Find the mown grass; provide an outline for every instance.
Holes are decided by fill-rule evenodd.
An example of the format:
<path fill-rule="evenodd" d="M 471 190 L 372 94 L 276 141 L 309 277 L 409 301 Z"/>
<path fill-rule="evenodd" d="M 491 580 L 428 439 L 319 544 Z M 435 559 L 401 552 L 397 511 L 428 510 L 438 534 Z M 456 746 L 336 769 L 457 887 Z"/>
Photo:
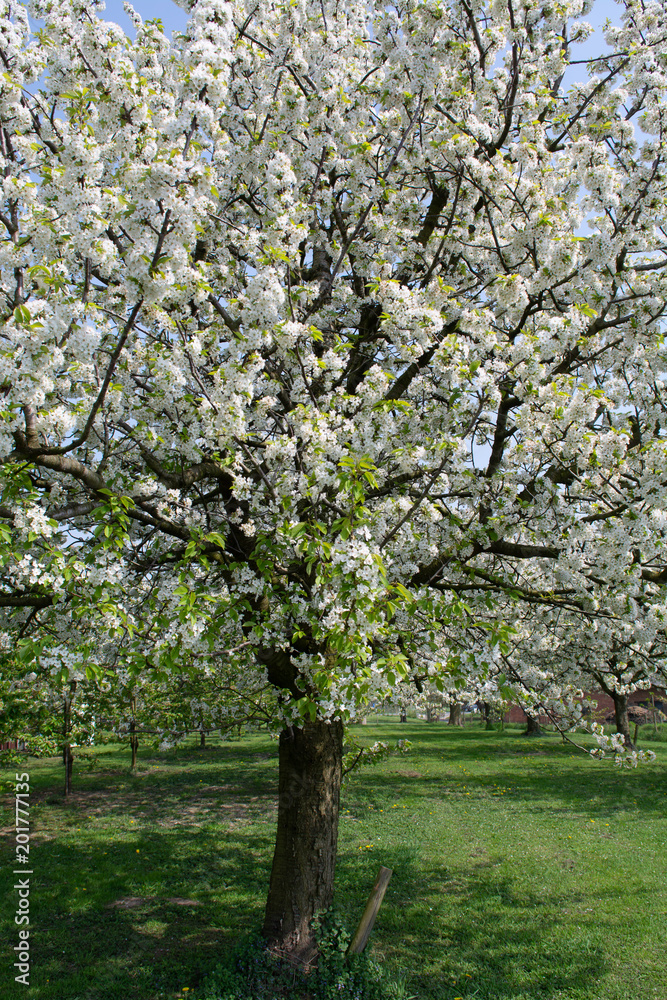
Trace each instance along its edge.
<path fill-rule="evenodd" d="M 394 870 L 372 939 L 373 952 L 422 1000 L 667 1000 L 667 816 L 667 745 L 651 742 L 659 760 L 634 772 L 619 772 L 610 762 L 597 763 L 551 735 L 527 739 L 517 731 L 455 730 L 441 723 L 379 721 L 355 730 L 362 742 L 408 737 L 413 751 L 358 773 L 344 789 L 337 875 L 337 908 L 354 928 L 380 863 Z M 102 748 L 95 772 L 75 766 L 75 793 L 68 802 L 62 798 L 63 767 L 56 761 L 28 761 L 31 778 L 31 986 L 14 985 L 12 972 L 3 973 L 2 1000 L 167 1000 L 197 996 L 199 984 L 223 952 L 260 924 L 270 865 L 275 817 L 276 743 L 260 734 L 202 750 L 193 745 L 165 753 L 141 753 L 138 773 L 129 774 L 127 750 Z M 3 811 L 4 891 L 0 927 L 6 957 L 16 942 L 12 831 L 7 797 Z"/>

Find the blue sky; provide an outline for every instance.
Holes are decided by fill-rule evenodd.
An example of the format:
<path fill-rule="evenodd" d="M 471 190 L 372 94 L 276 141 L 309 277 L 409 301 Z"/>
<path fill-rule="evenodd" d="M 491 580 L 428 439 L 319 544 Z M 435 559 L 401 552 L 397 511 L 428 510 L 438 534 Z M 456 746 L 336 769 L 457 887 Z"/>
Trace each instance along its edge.
<path fill-rule="evenodd" d="M 574 58 L 581 59 L 597 56 L 604 52 L 604 43 L 599 29 L 608 18 L 612 23 L 620 23 L 623 6 L 622 2 L 618 3 L 613 0 L 595 0 L 592 11 L 584 18 L 597 30 L 586 42 L 578 47 Z M 187 22 L 187 13 L 171 0 L 136 0 L 133 4 L 135 10 L 146 20 L 158 17 L 162 20 L 166 33 L 170 34 L 175 30 L 183 30 Z M 114 21 L 122 26 L 129 36 L 134 36 L 133 25 L 123 9 L 123 0 L 106 0 L 106 9 L 102 16 L 107 20 Z M 588 78 L 585 65 L 579 65 L 571 69 L 566 76 L 564 82 L 565 87 L 579 81 L 583 82 Z"/>
<path fill-rule="evenodd" d="M 136 11 L 146 20 L 157 17 L 161 18 L 167 32 L 183 28 L 187 20 L 187 16 L 184 10 L 180 8 L 171 0 L 135 0 L 133 5 Z M 593 11 L 585 18 L 597 28 L 608 18 L 613 22 L 620 20 L 620 6 L 613 0 L 596 0 Z M 123 0 L 107 0 L 106 6 L 105 19 L 117 22 L 129 33 L 131 29 L 131 23 L 123 9 Z M 592 54 L 599 44 L 592 38 L 583 51 L 586 54 Z"/>
<path fill-rule="evenodd" d="M 187 21 L 187 13 L 170 0 L 136 0 L 132 5 L 138 14 L 145 20 L 160 18 L 164 24 L 167 34 L 175 30 L 184 28 Z M 106 20 L 113 21 L 121 25 L 128 34 L 133 34 L 131 23 L 123 8 L 123 0 L 106 0 L 106 11 L 101 15 Z"/>

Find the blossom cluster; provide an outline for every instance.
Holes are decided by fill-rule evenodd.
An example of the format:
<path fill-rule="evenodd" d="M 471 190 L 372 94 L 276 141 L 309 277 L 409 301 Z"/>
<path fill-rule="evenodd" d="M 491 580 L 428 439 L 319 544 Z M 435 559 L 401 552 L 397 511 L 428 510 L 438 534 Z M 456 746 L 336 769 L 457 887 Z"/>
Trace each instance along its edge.
<path fill-rule="evenodd" d="M 628 2 L 589 72 L 568 84 L 589 29 L 583 0 L 550 6 L 415 0 L 404 7 L 312 0 L 259 6 L 249 0 L 195 0 L 185 31 L 168 39 L 158 23 L 135 18 L 134 39 L 77 0 L 1 0 L 0 269 L 3 321 L 0 337 L 0 601 L 2 628 L 59 682 L 109 670 L 121 679 L 219 672 L 220 704 L 206 690 L 189 695 L 188 718 L 213 718 L 244 703 L 275 725 L 359 717 L 371 700 L 427 683 L 443 696 L 462 692 L 547 706 L 564 716 L 595 677 L 620 695 L 665 678 L 667 542 L 664 319 L 667 306 L 664 10 Z"/>

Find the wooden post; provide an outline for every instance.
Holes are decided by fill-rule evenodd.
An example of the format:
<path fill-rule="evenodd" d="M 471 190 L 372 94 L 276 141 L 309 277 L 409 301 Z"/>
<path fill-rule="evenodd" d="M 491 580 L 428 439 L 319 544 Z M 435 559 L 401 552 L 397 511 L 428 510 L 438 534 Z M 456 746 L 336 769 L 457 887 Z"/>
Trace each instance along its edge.
<path fill-rule="evenodd" d="M 381 904 L 392 874 L 392 870 L 381 866 L 357 929 L 347 950 L 347 954 L 362 954 L 374 925 Z"/>

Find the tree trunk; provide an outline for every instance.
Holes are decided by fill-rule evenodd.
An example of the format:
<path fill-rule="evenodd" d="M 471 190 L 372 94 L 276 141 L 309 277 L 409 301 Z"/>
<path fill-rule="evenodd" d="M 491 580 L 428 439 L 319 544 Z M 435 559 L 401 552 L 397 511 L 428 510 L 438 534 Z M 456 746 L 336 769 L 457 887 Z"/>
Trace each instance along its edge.
<path fill-rule="evenodd" d="M 63 763 L 65 767 L 67 767 L 69 744 L 70 723 L 71 711 L 71 700 L 68 694 L 65 694 L 63 701 Z"/>
<path fill-rule="evenodd" d="M 626 747 L 631 750 L 636 749 L 630 736 L 628 713 L 628 696 L 615 691 L 611 692 L 614 704 L 616 731 L 623 736 L 623 740 Z"/>
<path fill-rule="evenodd" d="M 463 724 L 461 713 L 461 704 L 455 700 L 450 703 L 450 708 L 448 724 L 454 726 L 462 726 Z"/>
<path fill-rule="evenodd" d="M 69 686 L 69 692 L 65 694 L 63 706 L 63 761 L 65 769 L 65 783 L 64 792 L 65 796 L 70 796 L 72 789 L 72 779 L 73 757 L 70 743 L 72 702 L 77 688 L 77 680 L 72 680 Z"/>
<path fill-rule="evenodd" d="M 407 723 L 407 712 L 405 709 L 401 709 L 399 718 L 401 723 Z"/>
<path fill-rule="evenodd" d="M 526 711 L 527 725 L 524 735 L 530 736 L 537 735 L 542 735 L 542 730 L 536 718 L 528 713 Z"/>
<path fill-rule="evenodd" d="M 269 944 L 305 963 L 315 954 L 311 921 L 316 912 L 328 909 L 332 904 L 337 843 L 343 748 L 343 727 L 341 722 L 329 723 L 317 721 L 283 731 L 279 741 L 279 787 L 277 833 L 263 932 Z"/>
<path fill-rule="evenodd" d="M 64 796 L 70 796 L 72 789 L 72 780 L 73 756 L 70 744 L 66 743 L 64 746 L 65 781 Z"/>
<path fill-rule="evenodd" d="M 490 704 L 486 702 L 482 703 L 483 712 L 484 726 L 485 730 L 493 730 L 494 727 L 491 718 L 491 713 Z"/>
<path fill-rule="evenodd" d="M 131 764 L 131 768 L 133 771 L 136 767 L 138 746 L 139 742 L 136 732 L 136 698 L 133 694 L 130 701 L 131 714 L 130 729 Z"/>
<path fill-rule="evenodd" d="M 201 748 L 205 748 L 206 744 L 206 732 L 203 728 L 201 729 L 200 730 L 200 746 Z"/>

